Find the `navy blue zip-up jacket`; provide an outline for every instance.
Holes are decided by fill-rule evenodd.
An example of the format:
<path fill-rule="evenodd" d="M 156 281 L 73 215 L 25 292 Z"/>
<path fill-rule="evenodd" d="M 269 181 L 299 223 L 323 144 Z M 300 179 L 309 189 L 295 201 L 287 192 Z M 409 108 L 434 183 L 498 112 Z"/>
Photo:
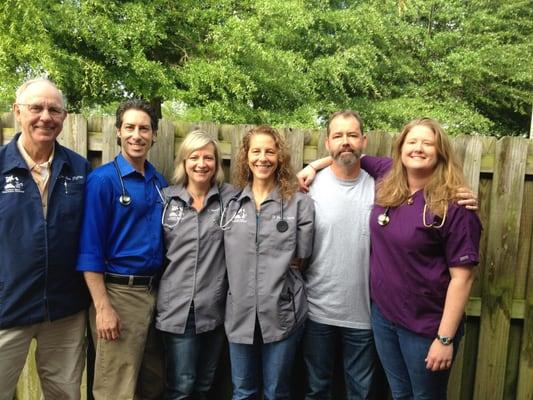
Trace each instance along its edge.
<path fill-rule="evenodd" d="M 0 149 L 0 329 L 33 324 L 44 321 L 53 321 L 76 313 L 88 307 L 89 301 L 88 293 L 82 274 L 75 271 L 80 227 L 83 213 L 84 189 L 90 166 L 86 159 L 56 142 L 48 191 L 49 200 L 47 218 L 44 217 L 39 190 L 16 144 L 19 137 L 19 132 L 12 141 Z"/>

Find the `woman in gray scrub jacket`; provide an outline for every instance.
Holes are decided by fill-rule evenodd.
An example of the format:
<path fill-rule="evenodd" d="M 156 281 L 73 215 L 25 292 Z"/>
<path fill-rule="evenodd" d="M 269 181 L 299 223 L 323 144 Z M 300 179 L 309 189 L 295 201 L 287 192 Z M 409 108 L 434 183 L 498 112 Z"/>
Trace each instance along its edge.
<path fill-rule="evenodd" d="M 204 399 L 211 386 L 224 339 L 223 323 L 224 319 L 224 305 L 227 292 L 227 284 L 222 231 L 218 226 L 222 212 L 222 205 L 235 195 L 234 187 L 223 183 L 224 177 L 218 143 L 204 132 L 196 131 L 189 134 L 181 144 L 177 158 L 174 179 L 176 184 L 163 190 L 165 205 L 162 220 L 167 262 L 160 284 L 157 302 L 156 326 L 163 334 L 167 373 L 165 399 Z"/>
<path fill-rule="evenodd" d="M 290 163 L 290 155 L 284 139 L 276 130 L 269 126 L 263 125 L 250 130 L 244 137 L 236 161 L 235 184 L 244 190 L 227 204 L 221 223 L 223 229 L 229 285 L 226 307 L 225 327 L 229 342 L 234 400 L 258 398 L 261 378 L 265 399 L 289 399 L 291 375 L 295 356 L 302 334 L 307 311 L 306 297 L 303 280 L 297 265 L 312 255 L 314 209 L 311 198 L 297 191 L 297 181 Z"/>

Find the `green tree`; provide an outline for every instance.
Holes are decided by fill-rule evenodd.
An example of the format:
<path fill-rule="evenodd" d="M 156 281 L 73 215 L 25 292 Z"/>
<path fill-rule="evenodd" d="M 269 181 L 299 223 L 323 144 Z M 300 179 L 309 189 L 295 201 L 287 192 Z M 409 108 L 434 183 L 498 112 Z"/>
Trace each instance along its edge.
<path fill-rule="evenodd" d="M 44 72 L 64 87 L 73 111 L 111 103 L 127 95 L 143 96 L 157 103 L 161 100 L 174 100 L 180 117 L 231 123 L 268 123 L 297 126 L 314 126 L 333 110 L 349 107 L 360 110 L 369 128 L 395 130 L 414 117 L 425 115 L 436 117 L 453 133 L 472 132 L 495 134 L 524 133 L 528 131 L 532 98 L 532 71 L 529 60 L 533 52 L 533 12 L 528 1 L 464 0 L 209 0 L 155 0 L 148 2 L 137 0 L 4 0 L 1 6 L 0 30 L 0 98 L 11 101 L 14 89 L 26 77 Z"/>

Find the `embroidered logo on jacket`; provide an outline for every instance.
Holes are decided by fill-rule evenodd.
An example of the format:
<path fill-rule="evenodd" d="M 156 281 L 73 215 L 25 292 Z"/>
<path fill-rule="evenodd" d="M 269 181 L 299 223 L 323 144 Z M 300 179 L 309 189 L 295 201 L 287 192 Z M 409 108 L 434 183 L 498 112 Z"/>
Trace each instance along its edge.
<path fill-rule="evenodd" d="M 24 186 L 23 182 L 20 181 L 19 177 L 12 175 L 7 175 L 9 176 L 5 176 L 5 181 L 2 193 L 24 193 Z"/>
<path fill-rule="evenodd" d="M 170 209 L 166 216 L 166 222 L 171 223 L 179 223 L 183 217 L 184 209 L 182 205 L 171 204 Z"/>
<path fill-rule="evenodd" d="M 233 222 L 238 223 L 247 223 L 247 214 L 244 208 L 240 208 L 238 212 L 236 214 L 233 220 Z"/>

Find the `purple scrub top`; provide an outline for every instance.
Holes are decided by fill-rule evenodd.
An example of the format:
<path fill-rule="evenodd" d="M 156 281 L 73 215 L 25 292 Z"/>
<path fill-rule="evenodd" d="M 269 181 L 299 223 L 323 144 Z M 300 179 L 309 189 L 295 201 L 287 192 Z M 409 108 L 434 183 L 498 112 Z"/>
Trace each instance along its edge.
<path fill-rule="evenodd" d="M 457 266 L 475 266 L 479 261 L 479 244 L 482 227 L 477 214 L 453 203 L 449 205 L 445 222 L 442 228 L 426 228 L 423 223 L 423 212 L 425 203 L 423 189 L 414 194 L 412 204 L 405 204 L 389 210 L 390 222 L 383 226 L 377 224 L 378 216 L 386 211 L 384 207 L 374 205 L 370 215 L 371 254 L 370 263 L 371 299 L 387 319 L 418 334 L 429 337 L 435 337 L 442 317 L 447 289 L 450 281 L 449 268 Z M 384 176 L 392 166 L 392 159 L 366 156 L 362 160 L 362 167 L 371 175 L 376 178 Z M 440 225 L 441 219 L 432 215 L 427 211 L 426 216 L 426 224 Z"/>

